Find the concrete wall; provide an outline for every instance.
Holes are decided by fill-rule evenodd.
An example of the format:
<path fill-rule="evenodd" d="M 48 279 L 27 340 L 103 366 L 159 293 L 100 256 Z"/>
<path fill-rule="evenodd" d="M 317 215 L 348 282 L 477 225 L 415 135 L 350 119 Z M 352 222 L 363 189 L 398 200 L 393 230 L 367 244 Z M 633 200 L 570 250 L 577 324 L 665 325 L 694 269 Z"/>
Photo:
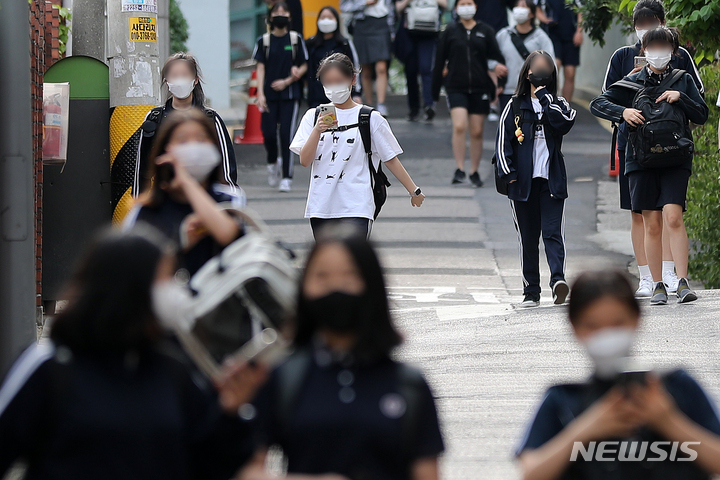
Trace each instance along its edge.
<path fill-rule="evenodd" d="M 180 0 L 179 5 L 189 25 L 189 37 L 187 44 L 189 52 L 197 57 L 204 77 L 204 88 L 210 106 L 220 110 L 229 108 L 230 104 L 229 86 L 230 68 L 229 0 Z"/>
<path fill-rule="evenodd" d="M 615 25 L 605 34 L 605 46 L 601 48 L 599 45 L 593 45 L 592 41 L 586 36 L 581 49 L 581 64 L 577 71 L 576 78 L 577 96 L 581 98 L 593 97 L 600 93 L 604 79 L 608 62 L 615 50 L 625 45 L 629 44 L 632 40 L 625 36 L 617 25 Z"/>

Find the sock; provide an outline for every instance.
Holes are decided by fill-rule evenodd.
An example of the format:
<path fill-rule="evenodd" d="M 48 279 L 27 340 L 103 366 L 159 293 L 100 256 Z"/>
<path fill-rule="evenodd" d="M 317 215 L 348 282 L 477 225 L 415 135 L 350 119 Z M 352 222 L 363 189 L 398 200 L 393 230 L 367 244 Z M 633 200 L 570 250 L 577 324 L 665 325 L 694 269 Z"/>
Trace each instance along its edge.
<path fill-rule="evenodd" d="M 639 265 L 638 267 L 641 278 L 653 277 L 650 270 L 649 265 Z"/>
<path fill-rule="evenodd" d="M 675 271 L 675 262 L 673 261 L 663 261 L 662 264 L 662 271 L 665 276 L 665 274 L 674 273 Z"/>

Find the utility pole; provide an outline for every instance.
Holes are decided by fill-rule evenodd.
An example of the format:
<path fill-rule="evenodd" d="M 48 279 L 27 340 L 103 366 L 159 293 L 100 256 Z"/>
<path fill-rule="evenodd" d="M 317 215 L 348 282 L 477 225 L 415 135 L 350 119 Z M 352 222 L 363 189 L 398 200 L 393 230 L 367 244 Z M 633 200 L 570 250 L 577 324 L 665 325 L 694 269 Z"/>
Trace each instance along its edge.
<path fill-rule="evenodd" d="M 72 21 L 72 32 L 71 30 L 73 55 L 82 55 L 91 57 L 106 63 L 105 49 L 106 45 L 105 32 L 105 3 L 97 0 L 73 0 Z"/>
<path fill-rule="evenodd" d="M 120 223 L 131 207 L 133 177 L 135 173 L 138 132 L 148 111 L 159 103 L 160 91 L 160 74 L 161 62 L 158 56 L 157 1 L 164 2 L 169 0 L 107 0 L 108 34 L 108 52 L 110 104 L 111 113 L 110 124 L 110 152 L 112 191 L 113 223 Z"/>
<path fill-rule="evenodd" d="M 30 48 L 30 37 L 27 1 L 3 1 L 0 16 L 0 64 L 6 66 L 0 78 L 0 89 L 3 93 L 3 100 L 0 104 L 0 377 L 4 374 L 18 354 L 35 339 L 36 305 L 33 166 L 32 142 Z"/>

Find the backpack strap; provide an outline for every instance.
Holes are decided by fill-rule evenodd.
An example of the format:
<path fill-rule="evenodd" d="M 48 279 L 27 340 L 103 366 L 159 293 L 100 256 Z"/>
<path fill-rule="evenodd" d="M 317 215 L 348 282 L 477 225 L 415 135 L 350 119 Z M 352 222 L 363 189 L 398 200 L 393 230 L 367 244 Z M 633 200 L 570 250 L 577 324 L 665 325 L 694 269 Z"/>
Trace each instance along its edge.
<path fill-rule="evenodd" d="M 262 36 L 262 42 L 264 51 L 265 61 L 267 62 L 269 55 L 270 46 L 270 42 L 271 38 L 270 37 L 271 33 L 264 33 Z"/>
<path fill-rule="evenodd" d="M 144 136 L 149 137 L 153 136 L 160 124 L 161 123 L 164 111 L 164 106 L 158 106 L 151 109 L 141 127 L 143 132 Z"/>
<path fill-rule="evenodd" d="M 511 41 L 524 61 L 530 54 L 522 39 L 516 30 L 513 28 L 509 30 L 509 33 Z"/>
<path fill-rule="evenodd" d="M 293 30 L 289 31 L 292 50 L 292 56 L 293 64 L 296 58 L 299 41 L 299 34 Z"/>
<path fill-rule="evenodd" d="M 668 89 L 682 78 L 687 71 L 680 69 L 674 69 L 671 74 L 664 78 L 660 83 L 658 87 L 662 89 Z"/>
<path fill-rule="evenodd" d="M 632 90 L 636 92 L 637 92 L 643 89 L 644 87 L 638 84 L 628 80 L 624 79 L 622 79 L 612 84 L 610 88 L 614 86 L 625 88 Z"/>
<path fill-rule="evenodd" d="M 371 115 L 374 110 L 373 108 L 362 104 L 358 117 L 358 126 L 365 151 L 370 161 L 371 170 L 375 170 L 372 163 L 371 126 L 370 123 Z"/>

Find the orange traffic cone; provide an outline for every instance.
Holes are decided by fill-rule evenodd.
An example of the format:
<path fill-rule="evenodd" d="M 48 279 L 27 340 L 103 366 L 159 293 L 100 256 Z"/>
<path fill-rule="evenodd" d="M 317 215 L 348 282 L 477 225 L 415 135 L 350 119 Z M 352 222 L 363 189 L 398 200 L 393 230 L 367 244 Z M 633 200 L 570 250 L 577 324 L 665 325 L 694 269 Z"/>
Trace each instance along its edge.
<path fill-rule="evenodd" d="M 263 144 L 264 140 L 261 129 L 261 113 L 257 106 L 257 84 L 256 71 L 253 71 L 252 74 L 248 92 L 249 100 L 247 108 L 245 123 L 245 127 L 240 144 Z"/>
<path fill-rule="evenodd" d="M 609 174 L 610 177 L 619 177 L 619 150 L 613 148 L 613 153 L 610 157 Z"/>

